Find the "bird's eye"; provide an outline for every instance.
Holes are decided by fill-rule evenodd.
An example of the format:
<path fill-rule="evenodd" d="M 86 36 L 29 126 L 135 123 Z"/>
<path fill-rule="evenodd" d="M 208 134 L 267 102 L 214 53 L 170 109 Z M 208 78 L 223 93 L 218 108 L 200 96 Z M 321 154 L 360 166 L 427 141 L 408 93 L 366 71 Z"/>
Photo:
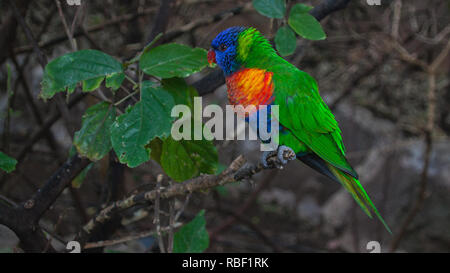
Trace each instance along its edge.
<path fill-rule="evenodd" d="M 223 44 L 222 43 L 219 47 L 219 50 L 223 52 L 224 51 L 227 49 L 227 46 Z"/>

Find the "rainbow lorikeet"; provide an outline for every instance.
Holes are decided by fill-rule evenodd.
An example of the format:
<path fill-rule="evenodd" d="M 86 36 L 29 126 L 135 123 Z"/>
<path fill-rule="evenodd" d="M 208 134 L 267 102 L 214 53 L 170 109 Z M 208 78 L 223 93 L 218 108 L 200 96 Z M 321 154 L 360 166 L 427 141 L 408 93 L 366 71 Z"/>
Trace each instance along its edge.
<path fill-rule="evenodd" d="M 239 27 L 231 27 L 218 34 L 211 44 L 211 48 L 208 53 L 208 60 L 210 64 L 215 63 L 223 70 L 226 80 L 228 97 L 231 104 L 245 106 L 278 105 L 279 111 L 278 121 L 280 125 L 277 157 L 284 164 L 288 163 L 285 157 L 287 152 L 290 160 L 297 159 L 329 178 L 340 183 L 353 197 L 366 214 L 371 218 L 371 212 L 375 213 L 389 232 L 390 230 L 360 183 L 356 172 L 345 158 L 345 150 L 341 135 L 341 131 L 332 113 L 319 94 L 317 82 L 308 74 L 302 71 L 278 55 L 269 42 L 260 32 L 253 28 Z M 267 167 L 267 159 L 270 153 L 264 152 L 262 159 L 263 165 Z"/>

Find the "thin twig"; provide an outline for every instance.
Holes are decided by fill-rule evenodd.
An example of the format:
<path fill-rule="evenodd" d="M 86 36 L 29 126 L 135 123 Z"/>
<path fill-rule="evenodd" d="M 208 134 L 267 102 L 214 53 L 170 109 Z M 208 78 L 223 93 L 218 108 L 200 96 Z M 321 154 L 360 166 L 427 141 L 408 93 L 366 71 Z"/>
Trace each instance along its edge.
<path fill-rule="evenodd" d="M 73 37 L 73 33 L 70 30 L 66 20 L 62 9 L 61 4 L 59 0 L 55 0 L 56 5 L 58 9 L 58 13 L 61 20 L 63 24 L 65 32 L 71 45 L 73 51 L 77 51 L 77 47 Z"/>
<path fill-rule="evenodd" d="M 399 29 L 401 16 L 402 0 L 396 0 L 394 3 L 394 11 L 392 27 L 391 33 L 392 37 L 396 40 L 398 40 L 399 34 Z"/>
<path fill-rule="evenodd" d="M 161 253 L 165 253 L 165 249 L 162 235 L 161 231 L 160 220 L 160 199 L 161 187 L 161 183 L 163 179 L 163 175 L 159 174 L 157 177 L 156 187 L 155 191 L 156 191 L 155 203 L 154 210 L 154 219 L 153 223 L 155 223 L 158 240 L 159 247 Z"/>
<path fill-rule="evenodd" d="M 175 222 L 174 219 L 174 213 L 175 215 L 174 206 L 175 200 L 169 200 L 169 225 L 168 238 L 167 251 L 168 253 L 172 253 L 173 251 L 173 247 L 174 231 L 174 227 L 173 227 Z"/>
<path fill-rule="evenodd" d="M 129 235 L 118 239 L 93 242 L 87 243 L 84 248 L 86 249 L 102 247 L 110 246 L 120 244 L 134 240 L 156 235 L 158 233 L 155 231 L 146 231 L 133 235 Z M 172 227 L 162 227 L 160 230 L 161 234 L 166 232 L 171 228 L 177 228 L 182 227 L 183 223 L 176 222 L 178 223 L 174 223 Z"/>
<path fill-rule="evenodd" d="M 11 6 L 15 16 L 25 33 L 26 36 L 28 40 L 32 45 L 32 49 L 37 56 L 38 60 L 42 67 L 45 67 L 47 60 L 45 56 L 42 51 L 41 51 L 37 42 L 33 34 L 33 33 L 24 20 L 23 16 L 21 15 L 14 2 L 15 1 L 9 0 L 9 2 Z"/>
<path fill-rule="evenodd" d="M 423 61 L 418 59 L 412 55 L 403 48 L 398 43 L 394 45 L 398 52 L 402 57 L 403 60 L 414 65 L 419 65 L 428 76 L 427 117 L 425 132 L 425 143 L 424 160 L 418 194 L 416 199 L 399 230 L 397 234 L 393 239 L 391 245 L 391 251 L 396 251 L 408 228 L 420 210 L 426 197 L 426 189 L 427 187 L 429 167 L 433 141 L 433 134 L 435 123 L 436 95 L 436 76 L 437 70 L 441 64 L 446 58 L 450 50 L 450 39 L 444 48 L 431 64 L 429 65 Z"/>
<path fill-rule="evenodd" d="M 278 246 L 260 227 L 252 222 L 252 221 L 248 220 L 248 217 L 238 213 L 234 210 L 225 209 L 220 207 L 219 212 L 221 212 L 230 215 L 242 223 L 255 232 L 256 235 L 267 245 L 275 252 L 279 253 L 283 252 L 283 249 Z"/>
<path fill-rule="evenodd" d="M 87 28 L 85 32 L 90 33 L 101 31 L 107 27 L 116 25 L 127 21 L 131 21 L 138 17 L 150 14 L 154 12 L 156 8 L 149 8 L 138 12 L 134 14 L 126 14 L 100 24 Z M 39 42 L 38 45 L 41 48 L 47 48 L 54 45 L 65 41 L 68 39 L 66 34 L 61 34 L 55 38 L 48 41 Z M 33 45 L 28 45 L 26 46 L 19 47 L 13 50 L 17 54 L 24 53 L 33 50 Z M 78 36 L 84 35 L 84 31 L 77 31 L 73 34 L 73 38 L 80 37 Z"/>
<path fill-rule="evenodd" d="M 436 81 L 434 74 L 429 74 L 428 105 L 427 122 L 427 126 L 425 134 L 425 143 L 424 160 L 417 197 L 412 207 L 401 226 L 399 231 L 392 241 L 390 250 L 393 252 L 398 248 L 400 243 L 404 236 L 408 228 L 420 210 L 423 204 L 426 197 L 426 192 L 428 181 L 428 176 L 430 160 L 432 149 L 432 142 L 433 144 L 432 135 L 433 134 L 435 119 L 434 121 L 436 99 L 435 95 Z"/>
<path fill-rule="evenodd" d="M 174 222 L 177 222 L 179 218 L 182 214 L 187 206 L 190 200 L 190 198 L 192 194 L 193 193 L 190 193 L 186 195 L 185 200 L 181 208 L 179 209 L 174 218 Z"/>
<path fill-rule="evenodd" d="M 259 195 L 269 184 L 273 179 L 276 174 L 277 170 L 273 170 L 268 174 L 267 174 L 265 178 L 262 182 L 258 184 L 258 186 L 246 200 L 243 205 L 238 208 L 235 215 L 243 215 L 256 201 Z M 227 229 L 235 223 L 239 219 L 233 215 L 226 219 L 216 227 L 210 231 L 210 238 L 212 242 L 217 239 L 218 235 Z"/>
<path fill-rule="evenodd" d="M 35 143 L 37 143 L 47 132 L 52 126 L 55 123 L 60 119 L 62 113 L 58 112 L 51 116 L 46 120 L 44 122 L 41 128 L 39 128 L 31 134 L 28 141 L 23 145 L 23 147 L 18 154 L 17 159 L 19 165 L 25 157 L 31 150 Z M 86 96 L 86 92 L 78 95 L 73 96 L 72 100 L 69 102 L 68 107 L 71 108 L 81 101 Z"/>
<path fill-rule="evenodd" d="M 135 95 L 141 91 L 138 89 L 137 90 L 129 94 L 123 98 L 118 101 L 114 103 L 114 106 L 118 106 L 119 105 L 130 98 L 133 98 L 134 96 Z"/>

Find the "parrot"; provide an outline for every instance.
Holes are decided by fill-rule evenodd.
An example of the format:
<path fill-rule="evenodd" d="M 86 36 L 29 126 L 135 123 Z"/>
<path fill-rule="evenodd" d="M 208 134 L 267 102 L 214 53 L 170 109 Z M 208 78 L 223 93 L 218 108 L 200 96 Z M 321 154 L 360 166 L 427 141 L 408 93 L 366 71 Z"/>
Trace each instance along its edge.
<path fill-rule="evenodd" d="M 318 84 L 314 78 L 287 61 L 278 54 L 268 40 L 257 29 L 250 27 L 235 26 L 222 31 L 212 40 L 210 49 L 207 54 L 207 61 L 212 66 L 217 65 L 223 70 L 227 91 L 228 99 L 231 105 L 253 106 L 267 106 L 278 105 L 278 114 L 276 118 L 279 124 L 279 136 L 277 140 L 277 151 L 262 152 L 261 164 L 268 169 L 268 158 L 274 156 L 284 165 L 293 160 L 298 160 L 334 181 L 340 183 L 350 194 L 363 211 L 371 218 L 373 212 L 389 233 L 393 233 L 373 203 L 358 179 L 358 175 L 345 157 L 345 149 L 339 126 L 333 114 L 318 92 Z"/>

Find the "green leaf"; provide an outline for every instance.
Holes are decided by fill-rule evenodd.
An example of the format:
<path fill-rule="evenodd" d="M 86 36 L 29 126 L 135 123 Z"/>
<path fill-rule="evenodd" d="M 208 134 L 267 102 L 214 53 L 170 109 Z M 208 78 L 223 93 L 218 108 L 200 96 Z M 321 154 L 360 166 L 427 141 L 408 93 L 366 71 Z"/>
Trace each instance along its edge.
<path fill-rule="evenodd" d="M 304 7 L 305 5 L 297 4 L 291 9 L 289 17 L 288 23 L 297 34 L 307 39 L 314 40 L 322 40 L 326 38 L 326 35 L 322 28 L 320 24 L 312 15 L 308 13 L 308 9 Z"/>
<path fill-rule="evenodd" d="M 286 8 L 285 5 L 285 1 L 283 0 L 253 0 L 252 2 L 255 9 L 261 14 L 270 18 L 283 18 L 285 13 Z"/>
<path fill-rule="evenodd" d="M 151 153 L 150 155 L 153 160 L 154 160 L 159 164 L 161 164 L 160 159 L 161 158 L 163 141 L 159 138 L 154 138 L 149 144 L 149 148 L 151 149 Z"/>
<path fill-rule="evenodd" d="M 183 78 L 171 78 L 169 79 L 163 79 L 162 84 L 163 88 L 171 94 L 174 99 L 175 104 L 181 104 L 186 105 L 192 109 L 193 107 L 193 98 L 199 95 L 197 91 L 193 86 L 188 86 Z"/>
<path fill-rule="evenodd" d="M 212 174 L 216 171 L 218 163 L 218 156 L 217 151 L 211 140 L 185 140 L 175 141 L 172 137 L 168 137 L 163 143 L 161 157 L 161 165 L 167 175 L 176 181 L 181 182 L 204 173 Z"/>
<path fill-rule="evenodd" d="M 73 89 L 76 85 L 78 83 L 83 81 L 83 86 L 86 90 L 90 90 L 99 85 L 100 78 L 102 79 L 106 76 L 123 72 L 122 64 L 109 55 L 100 51 L 88 49 L 66 54 L 53 60 L 46 65 L 43 78 L 41 83 L 42 87 L 40 97 L 44 99 L 48 99 L 52 97 L 58 92 L 62 92 L 68 89 Z"/>
<path fill-rule="evenodd" d="M 174 235 L 173 246 L 173 253 L 200 253 L 204 251 L 208 248 L 209 244 L 209 235 L 206 229 L 206 221 L 204 215 L 205 211 L 201 210 L 193 220 L 179 229 Z"/>
<path fill-rule="evenodd" d="M 122 72 L 118 73 L 114 73 L 110 75 L 106 76 L 106 86 L 107 88 L 111 88 L 114 91 L 118 90 L 120 87 L 125 78 L 125 74 Z"/>
<path fill-rule="evenodd" d="M 130 167 L 135 167 L 149 160 L 150 158 L 150 149 L 147 145 L 150 141 L 156 137 L 164 138 L 170 135 L 171 127 L 173 119 L 170 114 L 174 103 L 172 96 L 166 91 L 160 87 L 155 87 L 153 83 L 149 81 L 142 82 L 141 93 L 141 101 L 137 103 L 132 107 L 127 110 L 124 114 L 118 117 L 111 127 L 111 137 L 112 145 L 118 157 L 120 162 L 126 164 Z"/>
<path fill-rule="evenodd" d="M 291 54 L 295 52 L 296 46 L 296 38 L 295 34 L 289 26 L 286 26 L 279 28 L 275 37 L 275 41 L 276 47 L 278 51 L 282 56 L 286 56 Z"/>
<path fill-rule="evenodd" d="M 80 188 L 86 177 L 88 173 L 92 168 L 94 165 L 94 163 L 92 162 L 79 173 L 72 181 L 72 187 L 75 188 Z"/>
<path fill-rule="evenodd" d="M 104 77 L 102 75 L 101 77 L 90 79 L 82 81 L 82 90 L 85 92 L 90 92 L 95 90 L 100 87 L 100 86 L 103 81 Z"/>
<path fill-rule="evenodd" d="M 190 153 L 183 145 L 183 140 L 179 141 L 172 140 L 174 139 L 170 137 L 163 142 L 161 157 L 160 159 L 162 167 L 168 176 L 175 180 L 179 182 L 184 181 L 193 177 L 198 173 L 195 163 L 190 157 Z"/>
<path fill-rule="evenodd" d="M 9 156 L 2 152 L 0 152 L 0 169 L 4 170 L 5 172 L 9 173 L 15 170 L 16 164 L 17 164 L 17 160 Z"/>
<path fill-rule="evenodd" d="M 299 3 L 297 4 L 296 4 L 292 7 L 290 12 L 293 13 L 308 13 L 315 7 L 304 4 Z"/>
<path fill-rule="evenodd" d="M 76 148 L 79 155 L 89 158 L 92 161 L 96 161 L 102 159 L 111 149 L 110 132 L 110 128 L 114 121 L 115 117 L 115 108 L 106 102 L 101 102 L 87 109 L 83 116 L 81 129 L 75 133 L 73 143 Z"/>
<path fill-rule="evenodd" d="M 182 77 L 186 77 L 194 73 L 199 71 L 208 65 L 206 53 L 207 54 L 206 50 L 199 48 L 193 48 L 180 44 L 172 43 L 170 44 L 166 44 L 153 48 L 146 52 L 141 56 L 139 64 L 144 73 L 163 78 Z"/>

